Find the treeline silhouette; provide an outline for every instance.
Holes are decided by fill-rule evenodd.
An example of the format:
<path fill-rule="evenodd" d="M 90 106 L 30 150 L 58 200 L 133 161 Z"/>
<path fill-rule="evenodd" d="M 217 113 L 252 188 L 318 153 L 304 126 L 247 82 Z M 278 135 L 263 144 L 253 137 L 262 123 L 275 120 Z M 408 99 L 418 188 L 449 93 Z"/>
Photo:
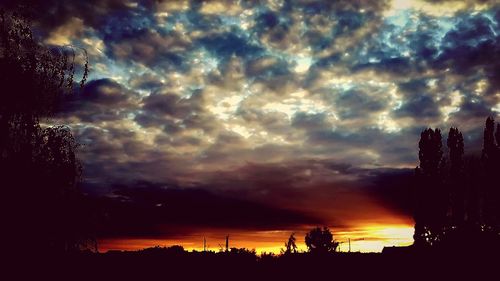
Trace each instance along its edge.
<path fill-rule="evenodd" d="M 71 259 L 61 260 L 58 266 L 68 272 L 77 272 L 80 278 L 93 278 L 97 273 L 100 278 L 119 280 L 145 280 L 161 278 L 179 280 L 310 280 L 318 278 L 357 280 L 373 279 L 396 280 L 406 279 L 425 280 L 461 280 L 465 279 L 480 280 L 487 277 L 493 280 L 498 277 L 497 264 L 497 255 L 489 256 L 483 255 L 473 256 L 438 253 L 431 255 L 423 255 L 416 252 L 406 252 L 402 254 L 391 254 L 348 252 L 325 253 L 299 252 L 288 254 L 278 254 L 266 253 L 258 255 L 252 250 L 241 248 L 231 248 L 227 251 L 186 251 L 180 246 L 147 248 L 139 251 L 111 251 L 99 254 L 89 253 L 72 256 Z"/>
<path fill-rule="evenodd" d="M 422 132 L 419 144 L 419 156 L 420 164 L 415 171 L 414 199 L 415 205 L 414 219 L 415 223 L 414 246 L 420 250 L 432 248 L 447 251 L 500 251 L 500 183 L 498 175 L 500 171 L 500 124 L 495 127 L 495 122 L 492 117 L 488 117 L 485 124 L 482 154 L 480 159 L 464 157 L 464 142 L 462 134 L 457 128 L 450 128 L 446 143 L 449 157 L 445 157 L 443 150 L 441 131 L 437 129 L 427 129 Z"/>

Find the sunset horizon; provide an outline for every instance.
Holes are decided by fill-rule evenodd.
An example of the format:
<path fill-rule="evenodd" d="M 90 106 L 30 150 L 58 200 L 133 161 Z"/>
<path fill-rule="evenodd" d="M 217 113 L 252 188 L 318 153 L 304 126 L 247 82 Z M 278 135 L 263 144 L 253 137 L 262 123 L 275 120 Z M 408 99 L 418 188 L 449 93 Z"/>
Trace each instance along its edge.
<path fill-rule="evenodd" d="M 99 246 L 98 250 L 103 253 L 110 251 L 135 251 L 155 247 L 164 247 L 181 246 L 188 251 L 214 251 L 216 252 L 225 251 L 225 237 L 229 236 L 229 244 L 230 248 L 243 248 L 251 250 L 255 250 L 257 254 L 269 253 L 278 254 L 282 253 L 285 249 L 284 243 L 293 232 L 297 238 L 297 244 L 299 252 L 306 252 L 307 248 L 304 242 L 304 236 L 308 231 L 316 226 L 312 225 L 296 231 L 294 230 L 243 231 L 234 233 L 229 230 L 215 230 L 186 235 L 177 239 L 145 238 L 121 238 L 103 239 L 98 241 Z M 413 242 L 413 224 L 403 224 L 385 225 L 383 224 L 373 225 L 368 224 L 357 228 L 348 228 L 348 230 L 337 230 L 330 228 L 335 239 L 341 243 L 336 251 L 341 252 L 353 252 L 376 253 L 382 252 L 384 247 L 395 247 L 410 246 Z M 207 243 L 204 249 L 203 242 Z M 349 241 L 351 245 L 349 250 Z"/>

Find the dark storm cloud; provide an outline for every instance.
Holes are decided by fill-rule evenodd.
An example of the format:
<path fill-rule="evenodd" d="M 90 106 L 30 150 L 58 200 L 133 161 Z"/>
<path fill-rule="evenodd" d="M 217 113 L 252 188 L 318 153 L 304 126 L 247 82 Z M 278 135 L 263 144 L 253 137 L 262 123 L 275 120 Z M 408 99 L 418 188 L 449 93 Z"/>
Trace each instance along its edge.
<path fill-rule="evenodd" d="M 204 184 L 194 188 L 183 188 L 174 183 L 164 184 L 144 182 L 137 182 L 126 185 L 120 184 L 111 184 L 114 199 L 98 199 L 100 208 L 106 212 L 105 222 L 101 223 L 100 235 L 113 237 L 148 236 L 153 237 L 175 235 L 169 229 L 182 229 L 188 233 L 204 227 L 263 230 L 272 229 L 291 229 L 305 225 L 323 224 L 325 219 L 332 220 L 323 213 L 322 220 L 316 213 L 323 209 L 325 204 L 333 204 L 339 206 L 358 204 L 357 194 L 368 191 L 378 200 L 402 213 L 408 213 L 405 195 L 408 190 L 402 187 L 408 182 L 408 170 L 365 170 L 353 167 L 348 164 L 325 161 L 308 160 L 308 161 L 275 165 L 250 164 L 233 171 L 214 173 Z M 333 208 L 335 226 L 349 225 L 349 217 L 337 217 Z M 311 203 L 312 199 L 318 208 L 316 212 L 305 211 L 304 207 Z M 326 200 L 317 200 L 319 196 Z M 351 216 L 356 217 L 355 211 Z M 333 188 L 329 186 L 343 186 Z"/>
<path fill-rule="evenodd" d="M 363 91 L 354 89 L 352 89 L 341 93 L 335 100 L 334 103 L 338 106 L 339 110 L 338 112 L 341 118 L 345 119 L 352 118 L 360 118 L 360 112 L 363 112 L 363 114 L 368 114 L 380 111 L 384 109 L 387 105 L 376 95 L 369 95 Z"/>
<path fill-rule="evenodd" d="M 411 72 L 412 65 L 408 58 L 401 57 L 394 58 L 384 58 L 379 61 L 381 62 L 373 63 L 366 63 L 357 65 L 352 68 L 354 72 L 363 70 L 368 69 L 372 69 L 378 72 L 387 72 L 394 75 L 404 75 Z"/>
<path fill-rule="evenodd" d="M 198 44 L 202 46 L 208 50 L 208 51 L 224 60 L 230 58 L 233 54 L 240 57 L 247 58 L 252 57 L 262 52 L 263 50 L 261 47 L 250 42 L 245 38 L 240 35 L 230 32 L 226 33 L 206 36 L 199 39 Z"/>
<path fill-rule="evenodd" d="M 156 115 L 161 116 L 169 116 L 181 119 L 185 119 L 188 115 L 201 113 L 204 111 L 203 104 L 203 95 L 198 91 L 193 92 L 191 96 L 187 98 L 183 98 L 171 92 L 166 92 L 162 89 L 154 92 L 142 99 L 142 110 L 148 115 L 152 116 Z"/>
<path fill-rule="evenodd" d="M 406 100 L 405 101 L 401 108 L 395 111 L 395 116 L 402 117 L 430 118 L 435 118 L 441 115 L 438 104 L 434 100 L 431 95 L 420 94 Z"/>
<path fill-rule="evenodd" d="M 104 24 L 108 20 L 110 15 L 117 13 L 124 13 L 129 15 L 133 15 L 135 10 L 140 10 L 139 8 L 133 9 L 128 5 L 126 1 L 118 0 L 100 0 L 78 1 L 50 0 L 35 0 L 25 1 L 27 0 L 15 1 L 7 0 L 5 5 L 9 7 L 16 7 L 21 3 L 26 3 L 37 20 L 48 29 L 52 29 L 65 23 L 73 17 L 77 17 L 83 19 L 85 24 L 97 28 Z M 140 6 L 149 7 L 153 1 L 139 1 Z"/>
<path fill-rule="evenodd" d="M 469 5 L 479 4 L 482 5 L 493 6 L 498 5 L 498 4 L 496 0 L 464 0 L 463 2 L 467 3 Z M 444 4 L 453 2 L 453 0 L 424 0 L 425 2 L 434 3 L 434 4 L 438 3 L 442 3 Z"/>
<path fill-rule="evenodd" d="M 115 121 L 124 118 L 126 114 L 135 108 L 133 101 L 137 94 L 118 83 L 110 79 L 101 79 L 97 80 L 93 80 L 87 83 L 83 90 L 77 90 L 74 94 L 67 96 L 67 99 L 62 106 L 62 111 L 61 115 L 67 117 L 76 117 L 84 122 Z"/>
<path fill-rule="evenodd" d="M 99 154 L 104 158 L 106 154 L 111 155 L 118 154 L 122 149 L 121 143 L 117 142 L 112 143 L 111 139 L 116 139 L 118 140 L 127 139 L 136 134 L 132 132 L 128 134 L 122 134 L 118 136 L 111 132 L 109 139 L 104 133 L 103 135 L 103 131 L 96 128 L 89 127 L 81 130 L 77 132 L 78 138 L 83 145 L 87 146 L 83 152 L 86 153 L 91 153 L 91 155 L 95 157 L 93 161 L 99 161 Z"/>
<path fill-rule="evenodd" d="M 172 138 L 166 135 L 160 135 L 155 138 L 155 143 L 158 144 L 163 145 L 167 144 L 173 146 L 173 147 L 186 146 L 198 146 L 202 143 L 202 139 L 200 138 L 188 136 L 186 137 L 182 137 Z M 169 129 L 165 129 L 166 132 L 169 133 Z M 174 133 L 176 132 L 172 132 L 170 133 Z"/>
<path fill-rule="evenodd" d="M 261 57 L 256 57 L 246 63 L 245 73 L 247 77 L 251 78 L 255 77 L 259 81 L 267 81 L 271 78 L 277 76 L 290 74 L 290 66 L 289 62 L 284 59 L 278 57 L 270 56 L 259 56 Z"/>
<path fill-rule="evenodd" d="M 312 48 L 317 52 L 322 51 L 335 44 L 337 39 L 348 36 L 352 36 L 354 32 L 367 25 L 374 24 L 379 21 L 381 16 L 376 10 L 366 9 L 360 12 L 360 9 L 356 10 L 349 9 L 332 10 L 331 15 L 327 13 L 324 18 L 316 19 L 315 17 L 309 18 L 307 21 L 310 28 L 305 35 Z M 321 59 L 318 63 L 318 65 L 326 66 L 330 63 L 339 60 L 339 53 L 335 53 L 327 57 Z M 330 22 L 334 22 L 335 23 L 329 32 L 319 32 L 315 27 L 315 26 Z"/>
<path fill-rule="evenodd" d="M 257 16 L 256 21 L 258 28 L 258 29 L 262 30 L 271 29 L 278 25 L 280 23 L 280 19 L 278 14 L 274 12 L 270 11 L 263 11 Z"/>
<path fill-rule="evenodd" d="M 312 14 L 320 12 L 327 13 L 330 11 L 341 10 L 352 10 L 357 11 L 363 9 L 374 12 L 384 10 L 382 9 L 387 8 L 388 1 L 371 1 L 367 0 L 353 1 L 346 0 L 338 1 L 330 1 L 312 0 L 314 1 L 306 0 L 298 0 L 293 3 L 303 8 L 305 13 Z"/>
<path fill-rule="evenodd" d="M 142 99 L 142 106 L 140 112 L 136 115 L 134 120 L 143 127 L 163 127 L 165 132 L 173 134 L 189 129 L 201 129 L 207 132 L 213 131 L 215 125 L 213 121 L 213 117 L 205 111 L 203 93 L 200 91 L 193 91 L 191 95 L 183 98 L 171 92 L 165 92 L 165 89 L 160 89 L 152 93 Z"/>
<path fill-rule="evenodd" d="M 456 117 L 460 116 L 464 119 L 469 118 L 480 118 L 484 119 L 484 116 L 490 116 L 494 115 L 494 113 L 491 109 L 491 107 L 483 103 L 478 102 L 474 102 L 469 99 L 468 101 L 463 102 L 461 106 L 459 111 L 453 115 Z"/>
<path fill-rule="evenodd" d="M 385 23 L 381 26 L 379 34 L 366 41 L 356 50 L 357 56 L 352 58 L 357 62 L 350 68 L 355 72 L 370 69 L 380 72 L 387 72 L 393 75 L 409 75 L 415 73 L 421 73 L 431 68 L 442 71 L 448 68 L 455 73 L 466 75 L 482 70 L 493 84 L 497 82 L 498 58 L 498 31 L 500 26 L 484 13 L 476 14 L 462 13 L 456 15 L 454 26 L 443 35 L 441 30 L 439 19 L 425 15 L 412 15 L 418 17 L 418 21 L 408 20 L 398 25 L 391 23 Z"/>
<path fill-rule="evenodd" d="M 359 132 L 351 132 L 347 129 L 334 131 L 330 129 L 325 128 L 324 130 L 319 130 L 311 131 L 308 137 L 311 144 L 321 145 L 319 144 L 328 145 L 335 145 L 364 146 L 369 143 L 374 139 L 382 137 L 384 134 L 383 132 L 377 129 L 369 128 L 359 128 Z"/>
<path fill-rule="evenodd" d="M 290 122 L 287 115 L 285 113 L 275 112 L 269 112 L 265 113 L 260 110 L 255 108 L 251 108 L 240 106 L 235 115 L 240 117 L 249 124 L 255 125 L 262 126 L 266 131 L 279 134 L 283 134 L 290 131 Z"/>
<path fill-rule="evenodd" d="M 151 237 L 166 236 L 170 234 L 180 234 L 176 231 L 179 227 L 189 232 L 201 227 L 213 227 L 264 230 L 280 228 L 288 229 L 305 224 L 316 224 L 322 221 L 313 216 L 284 208 L 254 202 L 243 199 L 233 198 L 227 195 L 213 192 L 206 188 L 202 189 L 183 189 L 175 187 L 163 187 L 158 184 L 143 182 L 132 186 L 115 186 L 115 193 L 120 199 L 107 199 L 100 200 L 100 208 L 104 209 L 106 217 L 101 226 L 101 237 L 142 237 L 147 236 Z"/>
<path fill-rule="evenodd" d="M 378 74 L 387 73 L 401 82 L 397 83 L 399 92 L 404 98 L 401 105 L 390 115 L 399 118 L 411 118 L 417 122 L 443 123 L 440 119 L 449 117 L 450 124 L 466 124 L 465 129 L 469 129 L 473 122 L 478 123 L 476 119 L 472 120 L 465 117 L 495 115 L 492 109 L 498 102 L 497 98 L 487 98 L 499 90 L 498 79 L 499 29 L 498 22 L 493 20 L 499 8 L 492 8 L 481 13 L 471 13 L 464 11 L 456 14 L 453 18 L 440 18 L 422 14 L 413 14 L 419 21 L 397 18 L 395 24 L 390 21 L 381 26 L 380 33 L 365 42 L 363 46 L 357 50 L 357 58 L 353 58 L 354 63 L 350 69 L 355 73 L 374 70 Z M 451 104 L 450 96 L 455 90 L 460 97 L 456 111 L 446 115 L 442 108 Z M 479 90 L 477 85 L 482 79 L 486 80 L 485 89 Z M 404 77 L 414 77 L 409 80 Z M 430 87 L 433 82 L 436 86 Z"/>
<path fill-rule="evenodd" d="M 96 191 L 98 194 L 100 189 L 107 190 L 110 183 L 130 183 L 139 180 L 145 180 L 160 179 L 164 182 L 175 182 L 174 175 L 180 174 L 179 170 L 172 165 L 173 162 L 182 165 L 185 161 L 177 159 L 170 153 L 166 152 L 158 153 L 158 150 L 143 142 L 140 133 L 126 128 L 110 127 L 103 129 L 96 127 L 85 126 L 73 129 L 75 136 L 83 146 L 80 150 L 80 154 L 83 159 L 87 159 L 85 163 L 85 169 L 83 173 L 84 182 L 89 182 L 100 186 Z M 101 178 L 104 173 L 106 178 Z M 151 177 L 151 174 L 156 174 L 156 176 Z"/>
<path fill-rule="evenodd" d="M 146 73 L 145 74 L 139 75 L 132 75 L 129 80 L 128 82 L 132 88 L 151 91 L 162 87 L 165 83 L 161 82 L 160 78 L 152 74 Z"/>
<path fill-rule="evenodd" d="M 482 70 L 486 78 L 489 80 L 490 84 L 487 94 L 493 94 L 499 88 L 500 68 L 500 27 L 498 22 L 492 21 L 489 17 L 480 14 L 475 16 L 466 15 L 462 15 L 454 29 L 447 33 L 443 39 L 442 52 L 436 60 L 435 65 L 440 68 L 450 68 L 452 71 L 462 75 L 470 75 Z"/>
<path fill-rule="evenodd" d="M 438 55 L 439 51 L 439 46 L 436 42 L 435 38 L 439 36 L 438 32 L 439 28 L 436 19 L 423 15 L 419 16 L 419 24 L 417 28 L 417 32 L 414 33 L 409 36 L 409 40 L 412 47 L 411 50 L 414 55 L 415 59 L 414 63 L 421 67 L 425 67 L 427 62 L 432 60 Z"/>
<path fill-rule="evenodd" d="M 328 127 L 329 125 L 326 119 L 326 115 L 321 113 L 317 114 L 309 114 L 301 112 L 297 112 L 293 117 L 292 122 L 292 126 L 308 130 L 324 129 Z"/>
<path fill-rule="evenodd" d="M 428 86 L 428 80 L 424 79 L 413 79 L 411 80 L 399 83 L 398 86 L 399 89 L 405 96 L 410 97 L 424 93 L 429 91 Z"/>
<path fill-rule="evenodd" d="M 114 105 L 122 103 L 127 101 L 131 97 L 127 94 L 131 94 L 123 86 L 110 79 L 101 79 L 97 80 L 93 80 L 86 84 L 81 94 L 81 100 L 93 103 L 101 104 L 106 105 Z"/>
<path fill-rule="evenodd" d="M 352 219 L 372 215 L 377 216 L 378 211 L 366 205 L 359 208 L 352 206 L 366 199 L 366 195 L 397 214 L 409 216 L 411 212 L 409 202 L 409 184 L 411 183 L 413 170 L 405 169 L 368 169 L 358 168 L 349 164 L 330 160 L 302 160 L 270 165 L 249 163 L 235 170 L 215 173 L 207 181 L 213 186 L 210 190 L 216 190 L 231 197 L 242 198 L 263 204 L 270 204 L 277 207 L 309 211 L 305 214 L 315 214 L 322 217 L 335 227 L 348 225 L 353 223 Z M 349 213 L 344 213 L 345 208 L 349 209 Z"/>
<path fill-rule="evenodd" d="M 418 149 L 417 143 L 421 132 L 426 126 L 419 125 L 409 126 L 401 131 L 396 133 L 388 134 L 382 130 L 367 126 L 360 126 L 354 131 L 347 127 L 339 127 L 332 129 L 334 125 L 327 122 L 316 122 L 315 124 L 305 128 L 307 143 L 311 150 L 316 150 L 319 155 L 325 154 L 330 155 L 333 159 L 354 165 L 358 165 L 361 163 L 373 165 L 375 167 L 379 166 L 383 163 L 392 163 L 389 165 L 408 165 L 412 166 L 418 163 L 417 153 Z M 379 157 L 383 154 L 383 158 Z"/>
<path fill-rule="evenodd" d="M 133 60 L 134 62 L 141 63 L 152 68 L 159 67 L 163 70 L 182 70 L 187 68 L 185 61 L 185 53 L 190 44 L 178 33 L 172 32 L 165 34 L 152 30 L 147 29 L 143 29 L 118 39 L 104 40 L 108 47 L 108 52 L 110 57 L 120 61 L 128 61 Z"/>
<path fill-rule="evenodd" d="M 412 188 L 414 188 L 413 180 L 414 170 L 412 169 L 380 169 L 371 171 L 362 181 L 367 185 L 367 192 L 382 203 L 385 206 L 389 206 L 399 211 L 408 215 L 412 215 L 413 213 L 411 197 Z"/>
<path fill-rule="evenodd" d="M 170 93 L 162 94 L 156 94 L 154 93 L 145 98 L 143 101 L 144 104 L 143 109 L 151 114 L 155 114 L 166 115 L 183 117 L 185 115 L 189 113 L 189 108 L 177 103 L 182 99 L 175 94 Z"/>

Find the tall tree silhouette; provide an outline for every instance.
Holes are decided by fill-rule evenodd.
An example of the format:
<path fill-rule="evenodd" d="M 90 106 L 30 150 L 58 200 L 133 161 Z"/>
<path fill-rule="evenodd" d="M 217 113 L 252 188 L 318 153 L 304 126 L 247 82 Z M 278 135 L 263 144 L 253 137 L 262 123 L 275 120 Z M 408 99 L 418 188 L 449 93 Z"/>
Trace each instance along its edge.
<path fill-rule="evenodd" d="M 464 146 L 462 133 L 458 129 L 452 127 L 449 131 L 447 141 L 447 146 L 449 150 L 449 179 L 448 183 L 451 205 L 452 225 L 457 226 L 463 225 L 465 218 L 465 196 L 464 173 L 464 161 L 463 157 L 464 151 Z"/>
<path fill-rule="evenodd" d="M 0 107 L 0 168 L 4 202 L 3 206 L 9 215 L 6 221 L 7 232 L 10 240 L 9 246 L 17 248 L 27 247 L 38 250 L 65 251 L 77 248 L 81 240 L 76 225 L 78 220 L 77 215 L 83 215 L 76 186 L 80 173 L 80 166 L 75 154 L 77 145 L 69 129 L 64 127 L 40 127 L 40 120 L 50 117 L 57 109 L 62 96 L 73 91 L 76 73 L 81 72 L 80 88 L 84 85 L 88 72 L 88 61 L 86 52 L 82 49 L 83 61 L 81 65 L 76 62 L 77 53 L 73 47 L 57 48 L 47 47 L 39 43 L 31 30 L 30 22 L 24 13 L 28 10 L 24 9 L 13 12 L 0 11 L 0 85 L 2 92 Z"/>
<path fill-rule="evenodd" d="M 500 149 L 495 140 L 495 136 L 497 139 L 497 143 L 500 138 L 500 134 L 497 127 L 497 131 L 495 134 L 495 120 L 491 117 L 487 117 L 485 124 L 482 157 L 481 156 L 484 174 L 482 178 L 483 198 L 482 218 L 485 225 L 490 228 L 500 230 L 500 205 L 500 188 L 498 182 L 498 173 L 500 170 Z"/>
<path fill-rule="evenodd" d="M 500 124 L 497 124 L 495 133 L 495 137 L 497 148 L 499 148 L 500 150 Z"/>
<path fill-rule="evenodd" d="M 491 117 L 487 117 L 485 124 L 483 144 L 482 159 L 485 165 L 489 168 L 493 167 L 497 151 L 497 146 L 495 142 L 495 132 L 494 134 L 495 126 L 495 120 Z"/>
<path fill-rule="evenodd" d="M 447 198 L 445 189 L 443 185 L 443 168 L 444 164 L 442 148 L 442 139 L 440 129 L 430 129 L 423 130 L 419 143 L 419 156 L 420 164 L 416 169 L 416 175 L 415 198 L 416 202 L 414 211 L 415 229 L 414 237 L 415 245 L 431 245 L 439 241 L 446 220 Z"/>
<path fill-rule="evenodd" d="M 500 217 L 500 189 L 497 183 L 497 173 L 500 169 L 500 150 L 497 140 L 500 136 L 500 125 L 495 132 L 495 122 L 493 118 L 488 117 L 485 124 L 483 148 L 480 160 L 471 156 L 464 160 L 464 142 L 462 134 L 457 128 L 450 128 L 448 135 L 447 144 L 449 151 L 449 165 L 444 161 L 442 152 L 441 135 L 439 129 L 427 129 L 422 132 L 419 144 L 419 154 L 420 166 L 416 167 L 415 202 L 415 232 L 414 236 L 415 246 L 439 246 L 432 247 L 446 250 L 461 249 L 465 251 L 474 251 L 478 248 L 486 247 L 492 249 L 500 250 Z M 469 241 L 478 241 L 472 247 Z"/>

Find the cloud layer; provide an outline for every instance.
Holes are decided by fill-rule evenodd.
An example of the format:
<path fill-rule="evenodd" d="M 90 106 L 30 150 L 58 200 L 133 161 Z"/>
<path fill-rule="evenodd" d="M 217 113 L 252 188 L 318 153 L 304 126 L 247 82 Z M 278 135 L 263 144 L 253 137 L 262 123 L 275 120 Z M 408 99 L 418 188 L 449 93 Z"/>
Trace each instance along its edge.
<path fill-rule="evenodd" d="M 85 1 L 39 1 L 47 13 L 38 16 L 36 22 L 41 35 L 48 44 L 71 44 L 86 48 L 91 57 L 91 79 L 84 91 L 71 97 L 57 121 L 70 124 L 83 147 L 81 154 L 84 165 L 85 185 L 89 193 L 125 196 L 134 202 L 143 196 L 137 182 L 157 183 L 164 187 L 159 198 L 171 196 L 168 186 L 194 193 L 175 200 L 206 196 L 199 190 L 229 210 L 237 205 L 261 210 L 258 216 L 275 218 L 252 226 L 286 228 L 296 224 L 314 224 L 347 225 L 357 220 L 371 221 L 383 218 L 390 221 L 390 212 L 409 218 L 400 174 L 417 165 L 417 140 L 423 128 L 457 126 L 465 133 L 467 150 L 477 149 L 485 116 L 500 114 L 500 7 L 492 1 L 330 1 Z M 352 207 L 355 202 L 363 202 L 365 210 Z M 228 220 L 226 226 L 236 227 L 237 221 Z M 241 227 L 253 221 L 251 215 Z M 223 217 L 216 209 L 211 215 Z M 290 221 L 277 219 L 290 216 Z"/>

